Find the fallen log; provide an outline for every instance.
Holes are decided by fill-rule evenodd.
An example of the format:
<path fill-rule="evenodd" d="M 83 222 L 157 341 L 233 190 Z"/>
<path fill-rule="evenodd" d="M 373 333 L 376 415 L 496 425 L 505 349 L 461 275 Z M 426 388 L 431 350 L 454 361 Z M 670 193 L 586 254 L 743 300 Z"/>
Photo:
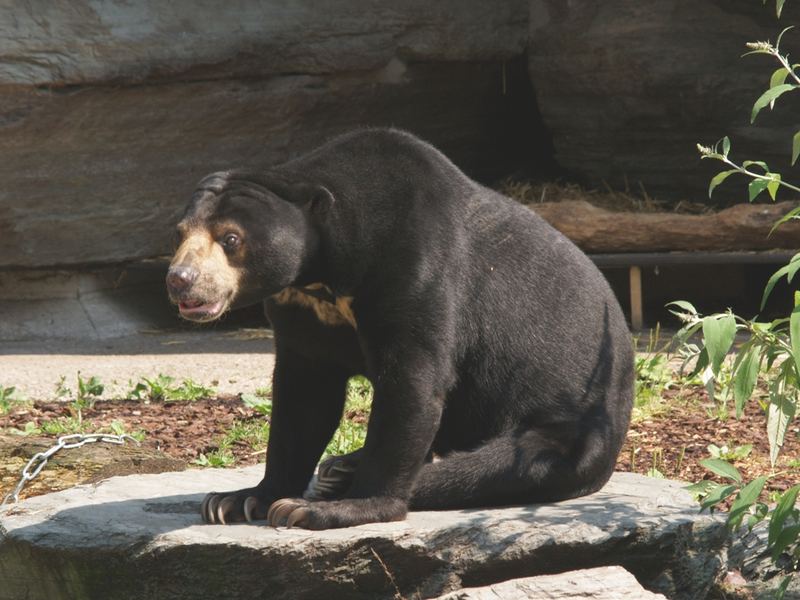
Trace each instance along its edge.
<path fill-rule="evenodd" d="M 614 212 L 594 206 L 584 201 L 564 201 L 549 203 L 533 204 L 528 206 L 588 253 L 620 253 L 643 252 L 694 251 L 791 250 L 800 248 L 800 221 L 790 221 L 770 233 L 775 223 L 798 204 L 793 201 L 776 204 L 740 204 L 713 214 L 695 215 L 660 212 L 654 213 Z"/>

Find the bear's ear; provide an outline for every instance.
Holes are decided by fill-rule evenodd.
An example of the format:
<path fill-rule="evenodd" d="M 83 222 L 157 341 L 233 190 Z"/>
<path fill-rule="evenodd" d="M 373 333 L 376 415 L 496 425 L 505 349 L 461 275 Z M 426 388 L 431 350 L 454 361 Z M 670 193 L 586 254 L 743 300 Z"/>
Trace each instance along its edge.
<path fill-rule="evenodd" d="M 325 216 L 335 202 L 335 198 L 328 188 L 320 184 L 316 184 L 302 183 L 304 184 L 295 185 L 292 191 L 293 200 L 300 206 L 311 213 L 320 216 Z"/>
<path fill-rule="evenodd" d="M 326 187 L 322 185 L 313 185 L 308 202 L 310 210 L 320 215 L 326 215 L 336 201 L 331 191 Z"/>

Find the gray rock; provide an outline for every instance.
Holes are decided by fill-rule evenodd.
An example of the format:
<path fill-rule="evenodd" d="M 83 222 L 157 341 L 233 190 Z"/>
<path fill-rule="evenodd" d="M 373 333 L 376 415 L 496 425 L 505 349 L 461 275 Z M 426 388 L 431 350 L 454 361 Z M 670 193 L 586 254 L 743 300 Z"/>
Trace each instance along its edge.
<path fill-rule="evenodd" d="M 733 535 L 728 554 L 728 567 L 739 571 L 747 582 L 754 598 L 767 600 L 774 597 L 774 592 L 786 576 L 792 573 L 792 559 L 785 553 L 781 556 L 776 565 L 771 559 L 771 553 L 767 551 L 769 533 L 767 521 L 761 521 L 751 531 L 743 528 Z M 800 600 L 800 576 L 795 568 L 794 575 L 784 595 L 785 600 Z"/>
<path fill-rule="evenodd" d="M 418 0 L 399 4 L 385 0 L 326 4 L 303 0 L 291 4 L 245 0 L 223 4 L 216 3 L 98 0 L 35 2 L 27 12 L 16 3 L 0 5 L 0 227 L 0 268 L 115 263 L 170 252 L 172 227 L 197 181 L 210 171 L 241 166 L 260 166 L 281 162 L 345 130 L 364 125 L 393 125 L 411 129 L 444 148 L 462 167 L 494 171 L 518 157 L 524 134 L 514 116 L 530 107 L 519 99 L 528 89 L 523 57 L 527 34 L 527 2 L 508 0 L 497 3 L 451 0 L 434 3 Z"/>
<path fill-rule="evenodd" d="M 516 579 L 489 586 L 478 588 L 466 588 L 441 596 L 436 600 L 522 600 L 526 599 L 549 600 L 572 600 L 576 598 L 583 598 L 593 600 L 630 600 L 665 599 L 663 595 L 649 592 L 643 588 L 629 572 L 619 566 L 610 566 L 569 572 L 558 574 Z"/>
<path fill-rule="evenodd" d="M 760 94 L 767 89 L 771 73 L 778 66 L 763 56 L 740 58 L 748 41 L 776 39 L 777 33 L 800 18 L 800 6 L 787 3 L 781 21 L 774 19 L 774 4 L 742 0 L 699 2 L 691 0 L 663 0 L 658 2 L 578 0 L 566 3 L 558 0 L 531 0 L 530 72 L 543 118 L 552 135 L 558 163 L 599 186 L 606 182 L 618 190 L 630 185 L 637 193 L 639 180 L 651 195 L 699 201 L 706 197 L 710 175 L 722 170 L 721 163 L 700 160 L 694 145 L 699 142 L 710 145 L 726 135 L 732 136 L 734 159 L 764 159 L 775 168 L 788 169 L 792 136 L 796 130 L 797 98 L 781 97 L 774 113 L 763 111 L 753 128 L 749 126 L 751 107 Z M 746 185 L 734 178 L 714 192 L 714 200 L 746 201 Z M 786 50 L 798 47 L 798 37 L 790 32 L 785 37 Z"/>
<path fill-rule="evenodd" d="M 397 593 L 432 597 L 464 587 L 482 586 L 510 579 L 606 565 L 622 565 L 647 587 L 673 598 L 702 598 L 721 566 L 718 551 L 728 537 L 720 519 L 701 514 L 679 483 L 622 473 L 615 474 L 608 486 L 596 494 L 566 502 L 495 509 L 411 513 L 406 521 L 318 532 L 269 528 L 248 524 L 224 526 L 202 525 L 197 510 L 205 492 L 246 487 L 259 479 L 261 466 L 234 470 L 207 470 L 116 478 L 100 483 L 33 498 L 0 512 L 0 599 L 74 598 L 167 599 L 202 597 L 251 598 L 391 598 Z"/>

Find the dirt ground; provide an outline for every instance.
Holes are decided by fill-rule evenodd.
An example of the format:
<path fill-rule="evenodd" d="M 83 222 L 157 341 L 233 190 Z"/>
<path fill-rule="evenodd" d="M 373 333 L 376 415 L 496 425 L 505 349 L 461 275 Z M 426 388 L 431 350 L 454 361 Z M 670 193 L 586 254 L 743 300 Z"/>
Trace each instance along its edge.
<path fill-rule="evenodd" d="M 70 385 L 79 370 L 83 377 L 96 376 L 107 385 L 102 399 L 83 411 L 82 419 L 96 429 L 109 426 L 115 420 L 123 422 L 126 432 L 144 431 L 144 446 L 190 464 L 202 455 L 214 450 L 233 422 L 256 423 L 266 418 L 243 404 L 240 394 L 251 394 L 267 385 L 274 361 L 273 345 L 266 330 L 243 330 L 232 333 L 159 333 L 99 343 L 53 343 L 44 348 L 40 343 L 5 344 L 0 355 L 0 385 L 17 387 L 21 395 L 35 401 L 0 416 L 0 429 L 19 428 L 70 415 L 68 403 L 55 400 L 54 386 L 62 375 Z M 750 454 L 735 461 L 747 480 L 763 474 L 773 474 L 767 489 L 782 490 L 797 483 L 800 470 L 800 423 L 792 422 L 776 471 L 770 469 L 764 412 L 752 401 L 742 419 L 732 416 L 722 420 L 701 386 L 676 386 L 664 392 L 663 410 L 632 425 L 617 465 L 619 470 L 654 474 L 691 482 L 711 476 L 697 461 L 709 457 L 709 444 L 731 448 L 752 443 Z M 216 388 L 215 397 L 193 401 L 166 402 L 123 400 L 133 381 L 163 373 Z M 263 461 L 265 454 L 244 443 L 230 448 L 238 466 Z"/>

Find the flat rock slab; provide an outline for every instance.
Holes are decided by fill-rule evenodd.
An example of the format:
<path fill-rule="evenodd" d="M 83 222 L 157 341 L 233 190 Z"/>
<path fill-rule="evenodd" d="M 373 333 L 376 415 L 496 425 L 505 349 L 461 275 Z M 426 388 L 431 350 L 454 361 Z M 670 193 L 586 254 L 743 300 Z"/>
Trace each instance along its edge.
<path fill-rule="evenodd" d="M 621 567 L 612 566 L 588 569 L 558 574 L 516 579 L 480 588 L 466 588 L 441 596 L 436 600 L 521 600 L 526 599 L 549 600 L 572 600 L 579 598 L 590 600 L 652 600 L 665 599 L 663 595 L 649 592 L 643 588 L 631 574 Z"/>
<path fill-rule="evenodd" d="M 248 598 L 364 598 L 433 597 L 462 588 L 488 585 L 512 579 L 607 565 L 622 565 L 646 587 L 672 598 L 702 598 L 722 565 L 717 552 L 727 539 L 722 519 L 700 514 L 680 483 L 618 472 L 601 492 L 566 502 L 493 509 L 411 513 L 406 521 L 318 532 L 244 524 L 223 526 L 202 524 L 197 509 L 206 492 L 251 486 L 261 478 L 260 466 L 231 470 L 201 470 L 121 477 L 29 499 L 0 512 L 0 599 L 34 599 L 115 598 L 119 599 Z"/>

